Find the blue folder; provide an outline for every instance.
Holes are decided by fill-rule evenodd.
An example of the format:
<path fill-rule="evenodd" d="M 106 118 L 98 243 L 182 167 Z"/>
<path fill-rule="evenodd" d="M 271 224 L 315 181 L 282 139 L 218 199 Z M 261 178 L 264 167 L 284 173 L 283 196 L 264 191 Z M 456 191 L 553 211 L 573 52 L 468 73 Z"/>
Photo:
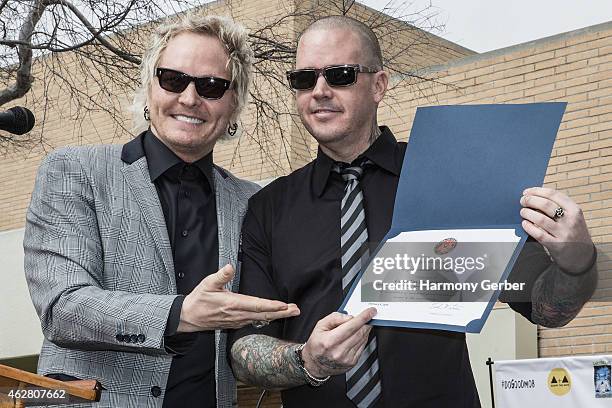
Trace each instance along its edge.
<path fill-rule="evenodd" d="M 403 164 L 397 191 L 391 228 L 377 249 L 371 255 L 371 260 L 386 241 L 402 232 L 444 229 L 483 228 L 513 228 L 521 239 L 501 279 L 506 279 L 528 235 L 521 227 L 520 198 L 525 188 L 542 185 L 555 138 L 566 106 L 565 102 L 525 104 L 436 106 L 417 108 Z M 408 323 L 374 319 L 370 323 L 377 325 L 429 328 L 460 331 L 479 332 L 497 298 L 498 293 L 491 299 L 482 319 L 466 327 L 433 325 L 426 323 Z M 364 267 L 339 310 L 344 310 L 347 301 L 364 272 Z"/>

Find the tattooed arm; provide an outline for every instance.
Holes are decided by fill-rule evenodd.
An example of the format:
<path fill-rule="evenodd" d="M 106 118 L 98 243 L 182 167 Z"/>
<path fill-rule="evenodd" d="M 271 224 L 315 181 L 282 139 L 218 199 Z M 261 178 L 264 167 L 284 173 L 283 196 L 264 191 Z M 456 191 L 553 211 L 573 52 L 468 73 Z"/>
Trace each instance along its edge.
<path fill-rule="evenodd" d="M 256 334 L 246 336 L 239 339 L 234 343 L 231 350 L 232 368 L 237 379 L 245 383 L 255 385 L 266 389 L 279 390 L 305 384 L 306 380 L 297 363 L 294 352 L 300 344 L 283 341 L 269 336 Z"/>
<path fill-rule="evenodd" d="M 375 309 L 369 308 L 354 317 L 334 312 L 322 319 L 317 323 L 303 349 L 302 354 L 306 370 L 313 376 L 321 379 L 332 375 L 343 374 L 356 364 L 366 344 L 371 327 L 365 324 L 375 316 Z M 298 364 L 295 352 L 299 344 L 283 341 L 266 335 L 248 335 L 235 341 L 231 349 L 232 368 L 237 379 L 245 383 L 268 389 L 280 390 L 306 384 L 306 378 Z"/>
<path fill-rule="evenodd" d="M 532 321 L 546 327 L 560 327 L 566 325 L 579 313 L 583 306 L 591 297 L 595 290 L 597 282 L 597 269 L 595 263 L 584 273 L 577 275 L 572 275 L 560 269 L 557 265 L 553 264 L 536 280 L 531 294 L 532 300 Z"/>
<path fill-rule="evenodd" d="M 568 196 L 558 191 L 546 188 L 535 187 L 525 190 L 521 199 L 523 221 L 522 225 L 525 231 L 543 245 L 554 262 L 535 280 L 531 294 L 531 320 L 535 323 L 548 327 L 560 327 L 572 320 L 594 293 L 597 284 L 596 249 L 590 237 L 582 211 Z"/>

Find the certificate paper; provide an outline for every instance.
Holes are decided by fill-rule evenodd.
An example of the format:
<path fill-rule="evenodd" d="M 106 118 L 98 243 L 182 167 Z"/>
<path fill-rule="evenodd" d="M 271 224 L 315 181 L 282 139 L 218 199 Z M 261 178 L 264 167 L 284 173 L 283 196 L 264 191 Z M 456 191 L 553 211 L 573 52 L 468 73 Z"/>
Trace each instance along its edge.
<path fill-rule="evenodd" d="M 379 311 L 370 324 L 379 325 L 474 332 L 480 331 L 501 290 L 526 290 L 506 281 L 527 236 L 521 226 L 520 199 L 523 189 L 542 184 L 553 145 L 566 103 L 540 103 L 516 105 L 472 105 L 425 107 L 417 109 L 399 180 L 391 229 L 372 253 L 339 310 L 354 315 L 373 305 Z"/>
<path fill-rule="evenodd" d="M 521 240 L 513 228 L 493 229 L 465 229 L 404 232 L 386 241 L 369 263 L 360 280 L 360 284 L 355 286 L 344 307 L 345 311 L 353 315 L 357 314 L 369 307 L 377 307 L 376 324 L 431 328 L 443 328 L 447 330 L 478 330 L 479 318 L 485 314 L 490 299 L 499 288 L 520 289 L 520 284 L 500 283 Z M 441 256 L 435 251 L 449 241 L 453 242 L 454 249 Z M 454 262 L 455 269 L 443 266 Z M 469 263 L 470 268 L 466 267 L 466 259 L 474 261 Z"/>

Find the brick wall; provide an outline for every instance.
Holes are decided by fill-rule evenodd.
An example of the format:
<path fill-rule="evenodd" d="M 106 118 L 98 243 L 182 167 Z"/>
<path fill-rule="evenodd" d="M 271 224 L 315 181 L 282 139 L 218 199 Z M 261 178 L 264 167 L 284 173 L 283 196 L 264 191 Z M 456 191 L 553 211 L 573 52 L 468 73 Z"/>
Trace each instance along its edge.
<path fill-rule="evenodd" d="M 416 107 L 428 105 L 493 103 L 521 103 L 555 101 L 567 101 L 568 105 L 554 147 L 545 179 L 545 185 L 565 192 L 582 206 L 591 233 L 599 249 L 600 287 L 596 295 L 598 300 L 590 302 L 574 321 L 560 329 L 539 328 L 539 352 L 541 357 L 609 353 L 612 349 L 612 307 L 609 303 L 612 273 L 612 133 L 612 22 L 520 45 L 458 60 L 447 65 L 430 68 L 425 74 L 436 82 L 416 81 L 411 85 L 390 95 L 397 101 L 396 109 L 402 112 L 401 118 L 386 108 L 379 112 L 379 122 L 389 124 L 399 138 L 407 140 Z"/>
<path fill-rule="evenodd" d="M 33 73 L 36 79 L 31 93 L 21 100 L 15 101 L 10 105 L 23 104 L 31 109 L 37 117 L 37 124 L 31 134 L 44 138 L 44 142 L 26 150 L 0 152 L 0 231 L 23 227 L 36 171 L 41 159 L 52 149 L 66 145 L 101 143 L 124 143 L 132 137 L 131 115 L 129 108 L 132 97 L 124 85 L 116 84 L 111 95 L 102 95 L 96 77 L 88 77 L 85 63 L 74 54 L 66 53 L 59 56 L 43 58 L 35 62 Z M 243 137 L 227 142 L 219 142 L 215 148 L 215 162 L 241 177 L 253 180 L 261 180 L 285 174 L 309 161 L 317 147 L 296 118 L 288 116 L 282 118 L 280 128 L 271 126 L 268 122 L 258 127 L 254 127 L 256 111 L 248 108 L 242 118 Z M 325 15 L 342 3 L 338 0 L 328 2 L 280 0 L 251 1 L 247 0 L 233 0 L 230 7 L 220 0 L 203 7 L 211 14 L 228 15 L 252 29 L 270 24 L 283 15 L 297 14 L 285 20 L 278 31 L 281 39 L 294 41 L 313 15 Z M 403 44 L 410 44 L 415 53 L 422 56 L 412 66 L 421 67 L 454 59 L 473 53 L 457 45 L 414 29 L 399 31 L 396 26 L 393 37 Z M 42 82 L 45 73 L 59 71 L 78 79 L 78 91 L 83 93 L 95 111 L 87 114 L 78 114 L 72 95 L 67 93 L 65 84 L 57 78 Z M 289 91 L 260 80 L 256 85 L 263 89 L 266 100 L 272 104 L 285 104 L 293 109 L 293 95 Z M 356 3 L 351 12 L 372 19 L 377 13 Z M 107 112 L 117 106 L 122 127 L 118 127 Z M 45 92 L 53 96 L 49 104 L 40 103 L 40 97 Z M 138 78 L 137 69 L 129 72 L 131 78 Z M 400 24 L 392 20 L 387 20 L 390 26 Z"/>

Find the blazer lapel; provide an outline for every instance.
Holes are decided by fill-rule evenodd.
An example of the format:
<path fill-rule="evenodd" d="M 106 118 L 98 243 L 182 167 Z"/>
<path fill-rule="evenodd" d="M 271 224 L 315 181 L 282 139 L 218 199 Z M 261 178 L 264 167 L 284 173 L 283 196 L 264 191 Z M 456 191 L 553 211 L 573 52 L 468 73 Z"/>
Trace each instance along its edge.
<path fill-rule="evenodd" d="M 133 194 L 134 199 L 138 204 L 142 213 L 142 216 L 153 237 L 154 244 L 160 254 L 167 273 L 169 274 L 171 285 L 171 293 L 176 293 L 176 285 L 174 273 L 174 267 L 171 247 L 164 216 L 156 189 L 149 176 L 146 158 L 144 156 L 122 169 L 125 179 Z"/>
<path fill-rule="evenodd" d="M 240 203 L 236 195 L 234 184 L 228 180 L 224 174 L 214 167 L 213 174 L 214 179 L 218 232 L 219 258 L 219 269 L 229 263 L 237 269 L 236 256 L 238 249 L 241 225 L 237 220 L 241 219 L 240 215 L 244 212 L 245 203 Z M 219 408 L 237 407 L 236 383 L 228 364 L 228 359 L 226 354 L 227 330 L 215 330 L 216 361 L 215 368 L 215 373 L 217 393 L 217 403 Z M 239 281 L 238 269 L 234 279 L 224 286 L 230 292 L 235 282 Z"/>
<path fill-rule="evenodd" d="M 229 263 L 236 268 L 235 257 L 237 250 L 237 246 L 238 237 L 235 230 L 235 222 L 231 216 L 235 198 L 235 193 L 232 184 L 227 182 L 223 175 L 215 168 L 213 174 L 215 185 L 215 192 L 218 232 L 219 258 L 219 269 Z M 225 286 L 229 291 L 232 287 L 232 281 Z"/>

